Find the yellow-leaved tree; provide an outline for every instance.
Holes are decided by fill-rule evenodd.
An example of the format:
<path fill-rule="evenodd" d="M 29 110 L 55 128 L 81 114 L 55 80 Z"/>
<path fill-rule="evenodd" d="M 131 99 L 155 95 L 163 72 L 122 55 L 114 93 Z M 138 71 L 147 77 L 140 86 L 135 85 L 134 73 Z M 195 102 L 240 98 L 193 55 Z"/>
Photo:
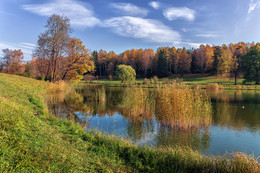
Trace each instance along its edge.
<path fill-rule="evenodd" d="M 68 45 L 68 49 L 67 56 L 64 56 L 62 61 L 63 65 L 62 64 L 63 67 L 61 71 L 62 80 L 69 80 L 73 82 L 78 82 L 82 79 L 83 79 L 85 73 L 94 71 L 94 67 L 95 68 L 93 60 L 91 60 L 90 56 L 87 49 L 86 49 L 81 40 L 76 38 L 72 38 L 69 43 Z"/>

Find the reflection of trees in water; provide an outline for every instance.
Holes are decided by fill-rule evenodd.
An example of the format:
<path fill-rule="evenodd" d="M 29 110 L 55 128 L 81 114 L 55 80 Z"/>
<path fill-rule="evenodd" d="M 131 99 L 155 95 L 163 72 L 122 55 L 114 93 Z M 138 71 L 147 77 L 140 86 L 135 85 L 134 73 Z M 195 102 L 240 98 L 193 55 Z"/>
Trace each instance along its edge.
<path fill-rule="evenodd" d="M 245 128 L 249 128 L 250 130 L 255 131 L 260 129 L 260 94 L 256 92 L 217 92 L 213 93 L 209 93 L 212 99 L 214 111 L 213 116 L 213 123 L 225 127 L 223 126 L 233 129 L 240 130 L 244 130 Z"/>
<path fill-rule="evenodd" d="M 145 120 L 141 121 L 137 120 L 138 121 L 132 120 L 130 120 L 127 129 L 127 134 L 129 138 L 135 142 L 136 142 L 141 139 L 144 139 L 147 135 L 149 133 L 153 133 L 155 129 L 155 125 L 153 121 L 151 120 Z"/>
<path fill-rule="evenodd" d="M 84 100 L 84 102 L 87 106 L 92 108 L 93 110 L 90 115 L 94 115 L 105 116 L 107 113 L 110 117 L 111 116 L 116 112 L 117 112 L 116 105 L 118 104 L 117 102 L 121 100 L 123 96 L 123 93 L 119 90 L 115 88 L 106 88 L 102 86 L 93 86 L 91 87 L 86 87 L 79 89 L 77 89 L 77 92 L 81 94 L 83 96 Z"/>
<path fill-rule="evenodd" d="M 209 148 L 210 144 L 210 139 L 209 130 L 208 128 L 202 129 L 193 128 L 193 129 L 184 130 L 168 128 L 164 126 L 159 126 L 156 138 L 157 147 L 164 146 L 184 146 L 192 148 L 196 150 L 200 150 L 205 151 Z"/>
<path fill-rule="evenodd" d="M 59 93 L 50 95 L 49 104 L 53 112 L 63 118 L 72 119 L 79 122 L 84 127 L 87 123 L 87 117 L 93 115 L 103 116 L 107 114 L 111 117 L 116 112 L 120 112 L 129 121 L 127 129 L 127 134 L 134 142 L 138 142 L 138 140 L 144 139 L 148 135 L 152 135 L 155 131 L 157 147 L 158 146 L 178 145 L 191 147 L 195 149 L 207 150 L 210 143 L 210 137 L 207 128 L 203 129 L 194 129 L 178 130 L 165 127 L 159 122 L 154 121 L 154 105 L 153 101 L 155 96 L 154 90 L 135 88 L 125 88 L 111 87 L 107 88 L 99 86 L 93 87 L 85 87 L 69 93 Z M 213 103 L 214 114 L 213 112 L 213 123 L 219 125 L 226 126 L 230 128 L 242 129 L 246 128 L 255 131 L 260 129 L 260 97 L 259 93 L 249 94 L 243 92 L 229 93 L 221 92 L 209 93 L 209 94 Z"/>
<path fill-rule="evenodd" d="M 83 96 L 80 94 L 74 91 L 72 91 L 68 93 L 66 92 L 58 92 L 50 94 L 49 95 L 49 100 L 48 102 L 49 108 L 52 112 L 55 115 L 63 119 L 72 120 L 79 123 L 84 129 L 87 126 L 88 122 L 86 116 L 91 110 L 91 108 L 84 104 Z M 79 118 L 78 114 L 75 113 L 77 112 L 81 112 L 81 118 Z"/>

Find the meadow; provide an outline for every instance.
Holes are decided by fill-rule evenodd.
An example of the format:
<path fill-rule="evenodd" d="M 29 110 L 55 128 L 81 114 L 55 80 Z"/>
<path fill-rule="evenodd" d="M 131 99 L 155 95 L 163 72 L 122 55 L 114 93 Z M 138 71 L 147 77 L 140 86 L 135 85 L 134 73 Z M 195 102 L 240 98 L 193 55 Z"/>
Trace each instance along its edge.
<path fill-rule="evenodd" d="M 154 78 L 149 79 L 143 78 L 137 78 L 135 82 L 131 83 L 123 83 L 122 84 L 120 80 L 98 79 L 90 81 L 87 82 L 83 81 L 77 84 L 78 86 L 87 85 L 98 85 L 117 86 L 121 86 L 126 87 L 124 86 L 138 85 L 142 85 L 142 87 L 154 88 L 155 86 L 156 88 L 159 83 L 161 85 L 170 84 L 174 81 L 181 82 L 190 86 L 195 87 L 199 84 L 202 89 L 206 89 L 208 85 L 217 84 L 221 89 L 230 90 L 260 90 L 260 85 L 256 85 L 253 83 L 243 83 L 244 79 L 242 77 L 238 78 L 237 83 L 237 85 L 234 85 L 234 78 L 230 77 L 223 77 L 212 75 L 202 75 L 187 74 L 182 77 L 178 75 L 174 75 L 170 76 L 167 78 L 157 78 L 155 81 Z M 214 90 L 217 87 L 213 87 Z"/>
<path fill-rule="evenodd" d="M 164 148 L 138 147 L 123 139 L 93 131 L 87 132 L 79 125 L 71 121 L 62 120 L 52 115 L 47 108 L 48 95 L 64 86 L 63 83 L 59 85 L 18 76 L 5 74 L 0 73 L 0 168 L 0 172 L 259 172 L 260 167 L 258 159 L 242 153 L 233 153 L 220 156 L 206 156 L 189 148 L 180 147 L 170 148 Z"/>

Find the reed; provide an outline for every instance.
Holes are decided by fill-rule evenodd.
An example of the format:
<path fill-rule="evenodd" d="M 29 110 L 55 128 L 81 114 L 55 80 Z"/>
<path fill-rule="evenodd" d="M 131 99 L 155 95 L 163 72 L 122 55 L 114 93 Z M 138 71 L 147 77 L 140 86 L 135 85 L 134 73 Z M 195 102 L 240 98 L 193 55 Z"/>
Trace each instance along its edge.
<path fill-rule="evenodd" d="M 68 83 L 62 80 L 59 81 L 54 83 L 49 83 L 49 91 L 53 92 L 60 91 L 70 91 L 71 89 L 71 85 Z"/>
<path fill-rule="evenodd" d="M 206 84 L 205 88 L 209 90 L 222 90 L 225 88 L 223 86 L 216 83 L 210 83 Z"/>
<path fill-rule="evenodd" d="M 211 103 L 209 99 L 203 91 L 198 88 L 196 89 L 192 89 L 186 85 L 179 83 L 173 83 L 173 84 L 162 87 L 159 86 L 157 89 L 157 95 L 155 99 L 156 100 L 155 109 L 156 115 L 158 119 L 163 125 L 171 127 L 176 127 L 182 129 L 187 129 L 195 127 L 196 128 L 203 126 L 209 126 L 211 123 L 212 108 Z"/>
<path fill-rule="evenodd" d="M 142 88 L 142 86 L 138 87 L 139 86 L 132 86 L 134 87 L 130 87 L 126 88 L 122 102 L 123 103 L 119 105 L 119 109 L 120 109 L 122 114 L 128 117 L 140 119 L 152 119 L 152 118 L 154 115 L 154 102 L 151 95 L 148 91 L 147 89 Z"/>

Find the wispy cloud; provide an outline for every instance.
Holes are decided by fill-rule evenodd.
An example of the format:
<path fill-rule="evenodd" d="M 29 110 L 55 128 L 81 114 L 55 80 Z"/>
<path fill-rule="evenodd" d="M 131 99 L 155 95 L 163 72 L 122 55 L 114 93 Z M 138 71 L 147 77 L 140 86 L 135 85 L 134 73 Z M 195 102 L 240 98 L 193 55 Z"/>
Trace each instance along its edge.
<path fill-rule="evenodd" d="M 197 34 L 194 36 L 199 37 L 210 38 L 214 38 L 219 36 L 217 34 L 209 33 L 200 33 L 202 34 Z"/>
<path fill-rule="evenodd" d="M 35 49 L 36 45 L 34 44 L 28 43 L 24 43 L 16 44 L 5 42 L 0 42 L 0 51 L 2 54 L 2 49 L 6 49 L 6 48 L 14 50 L 15 49 L 22 49 L 20 50 L 24 53 L 25 59 L 25 60 L 29 60 L 31 58 L 32 52 Z"/>
<path fill-rule="evenodd" d="M 195 11 L 191 9 L 186 7 L 178 8 L 172 7 L 174 8 L 169 8 L 163 11 L 163 15 L 169 20 L 174 20 L 178 18 L 183 18 L 187 20 L 192 21 L 195 19 Z"/>
<path fill-rule="evenodd" d="M 178 48 L 184 48 L 182 47 L 189 48 L 195 48 L 195 49 L 199 48 L 201 44 L 205 45 L 209 43 L 201 43 L 193 42 L 185 41 L 183 42 L 177 42 L 175 47 Z"/>
<path fill-rule="evenodd" d="M 153 2 L 149 2 L 148 4 L 155 9 L 158 9 L 160 7 L 160 3 L 156 1 L 151 1 Z"/>
<path fill-rule="evenodd" d="M 256 9 L 260 7 L 260 0 L 251 0 L 250 4 L 249 5 L 248 14 L 250 14 L 252 12 Z"/>
<path fill-rule="evenodd" d="M 95 17 L 94 13 L 91 8 L 89 4 L 85 3 L 81 3 L 76 0 L 55 0 L 49 3 L 37 4 L 23 5 L 22 8 L 33 13 L 43 16 L 49 16 L 53 14 L 54 13 L 67 16 L 70 20 L 72 25 L 83 27 L 92 27 L 98 24 L 100 21 L 99 19 Z"/>
<path fill-rule="evenodd" d="M 5 11 L 0 10 L 0 14 L 9 15 L 10 15 L 12 14 Z"/>
<path fill-rule="evenodd" d="M 129 37 L 138 38 L 150 41 L 150 42 L 161 43 L 166 43 L 173 44 L 173 43 L 181 40 L 181 37 L 179 33 L 166 26 L 162 23 L 156 20 L 149 19 L 145 19 L 137 17 L 124 16 L 122 17 L 117 17 L 109 19 L 104 22 L 104 26 L 112 28 L 113 31 L 117 34 L 123 36 Z"/>
<path fill-rule="evenodd" d="M 117 11 L 118 12 L 123 13 L 125 15 L 137 16 L 141 15 L 142 16 L 146 16 L 148 14 L 148 10 L 144 8 L 142 8 L 130 3 L 113 3 L 109 5 L 111 6 L 109 7 L 116 9 Z"/>

